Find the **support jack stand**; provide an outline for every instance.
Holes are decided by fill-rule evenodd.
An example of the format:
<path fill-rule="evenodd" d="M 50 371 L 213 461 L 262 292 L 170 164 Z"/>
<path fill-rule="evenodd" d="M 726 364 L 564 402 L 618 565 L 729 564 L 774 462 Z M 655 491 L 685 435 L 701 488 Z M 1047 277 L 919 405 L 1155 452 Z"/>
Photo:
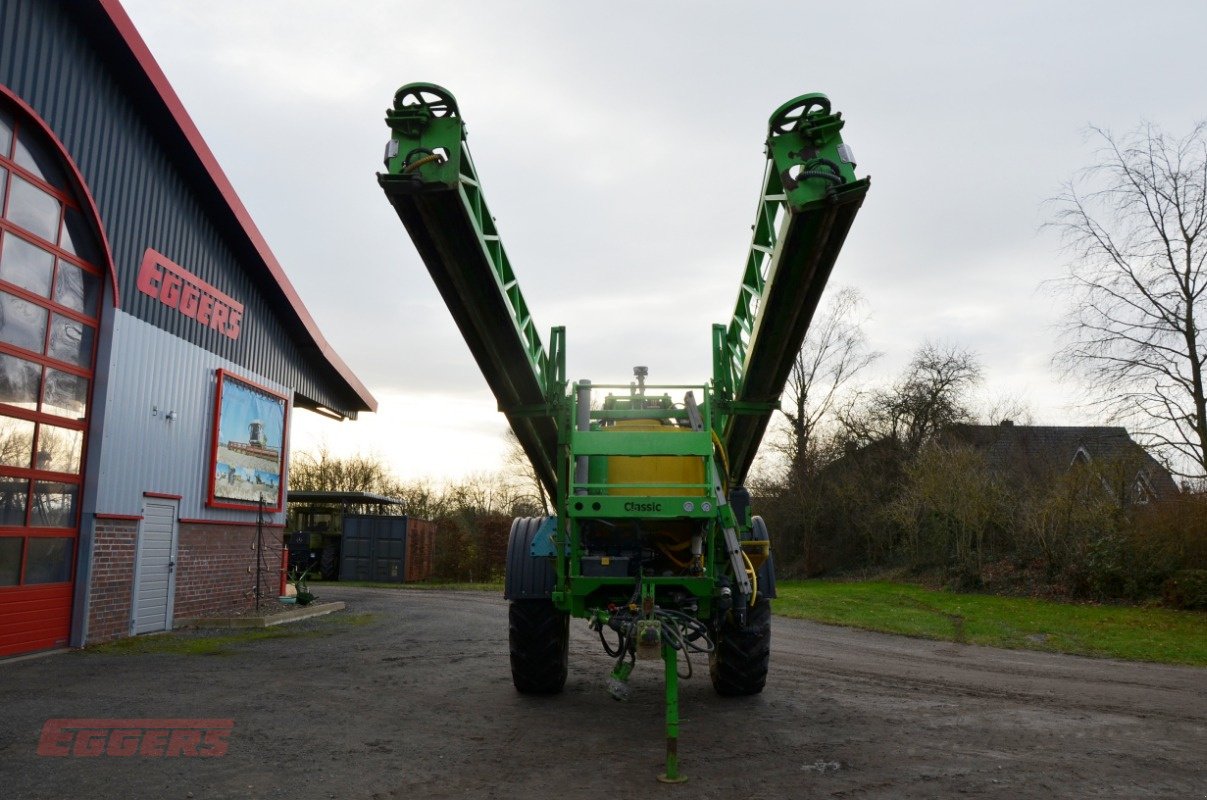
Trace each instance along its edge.
<path fill-rule="evenodd" d="M 679 772 L 677 745 L 679 724 L 678 707 L 678 684 L 677 651 L 665 640 L 662 645 L 662 655 L 665 663 L 666 697 L 666 771 L 656 778 L 659 782 L 671 784 L 683 783 L 688 779 Z"/>

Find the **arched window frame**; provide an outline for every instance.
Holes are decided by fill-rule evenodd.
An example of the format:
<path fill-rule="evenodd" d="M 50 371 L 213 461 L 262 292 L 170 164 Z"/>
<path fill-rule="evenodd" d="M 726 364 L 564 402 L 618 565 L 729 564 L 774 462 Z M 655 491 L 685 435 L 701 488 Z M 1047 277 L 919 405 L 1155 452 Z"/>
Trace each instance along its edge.
<path fill-rule="evenodd" d="M 11 238 L 35 253 L 47 253 L 52 258 L 48 289 L 26 285 L 12 275 L 0 277 L 0 290 L 8 297 L 5 302 L 43 314 L 41 347 L 35 349 L 34 342 L 0 342 L 0 355 L 18 370 L 37 369 L 31 400 L 0 403 L 0 414 L 18 429 L 28 425 L 31 432 L 27 446 L 0 468 L 0 480 L 7 482 L 6 509 L 0 516 L 0 533 L 6 545 L 21 540 L 16 580 L 0 580 L 0 588 L 16 590 L 21 587 L 69 584 L 73 580 L 81 519 L 88 430 L 93 401 L 97 347 L 105 302 L 104 281 L 108 276 L 115 305 L 118 295 L 111 250 L 93 198 L 69 152 L 42 117 L 6 87 L 0 84 L 0 106 L 12 120 L 13 134 L 0 160 L 5 177 L 0 185 L 0 258 Z M 25 189 L 53 198 L 59 205 L 53 242 L 42 231 L 33 230 L 9 219 L 13 189 L 19 179 Z M 53 373 L 70 384 L 72 375 L 87 380 L 81 415 L 73 417 L 66 407 L 48 403 Z M 61 295 L 64 268 L 95 276 L 95 297 L 78 296 L 88 301 L 77 307 L 72 302 L 72 292 Z M 46 172 L 48 164 L 39 163 L 34 170 L 18 161 L 17 141 L 26 141 L 55 161 L 53 174 Z M 56 351 L 56 342 L 71 344 L 71 332 L 90 331 L 90 344 L 69 358 L 70 347 Z M 63 567 L 38 573 L 34 552 L 49 558 L 66 549 Z M 82 224 L 72 231 L 73 247 L 69 250 L 65 239 L 69 213 Z M 24 510 L 8 502 L 20 494 L 24 483 Z M 54 461 L 64 440 L 67 444 L 67 460 Z M 69 497 L 71 517 L 61 514 Z M 86 249 L 80 236 L 91 238 Z M 56 328 L 66 336 L 56 341 Z"/>

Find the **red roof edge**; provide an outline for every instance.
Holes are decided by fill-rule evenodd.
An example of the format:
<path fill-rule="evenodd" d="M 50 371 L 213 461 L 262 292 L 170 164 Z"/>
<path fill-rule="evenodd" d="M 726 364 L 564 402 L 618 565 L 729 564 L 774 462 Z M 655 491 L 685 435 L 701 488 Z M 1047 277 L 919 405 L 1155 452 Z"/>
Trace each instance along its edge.
<path fill-rule="evenodd" d="M 377 412 L 377 401 L 325 339 L 237 194 L 130 18 L 118 0 L 98 0 L 155 89 L 257 252 L 323 356 L 355 392 L 370 412 Z"/>

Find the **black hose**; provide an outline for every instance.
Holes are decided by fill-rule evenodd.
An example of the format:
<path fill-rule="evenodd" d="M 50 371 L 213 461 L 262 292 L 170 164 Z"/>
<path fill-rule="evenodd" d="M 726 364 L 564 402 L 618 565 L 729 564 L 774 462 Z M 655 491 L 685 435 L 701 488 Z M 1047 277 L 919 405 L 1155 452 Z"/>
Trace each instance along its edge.
<path fill-rule="evenodd" d="M 605 636 L 602 626 L 598 628 L 599 637 L 605 651 L 609 656 L 614 658 L 622 655 L 625 651 L 625 640 L 622 634 L 618 631 L 618 643 L 615 650 L 610 646 Z"/>
<path fill-rule="evenodd" d="M 802 171 L 796 176 L 796 180 L 800 182 L 812 178 L 816 178 L 828 181 L 834 185 L 842 185 L 845 181 L 841 174 L 841 170 L 838 164 L 829 159 L 817 157 L 810 159 L 804 163 Z"/>
<path fill-rule="evenodd" d="M 825 180 L 835 185 L 842 185 L 844 182 L 843 178 L 828 172 L 823 172 L 807 170 L 798 174 L 798 179 L 805 180 L 812 178 L 816 178 Z"/>
<path fill-rule="evenodd" d="M 657 608 L 652 615 L 660 624 L 661 638 L 675 650 L 687 653 L 711 653 L 716 648 L 709 635 L 709 629 L 705 623 L 680 611 Z M 618 648 L 621 653 L 628 649 L 628 643 L 636 638 L 639 615 L 627 608 L 616 611 L 610 618 L 607 625 L 618 633 Z M 616 656 L 618 652 L 607 641 L 600 626 L 598 631 L 605 650 L 609 656 Z"/>

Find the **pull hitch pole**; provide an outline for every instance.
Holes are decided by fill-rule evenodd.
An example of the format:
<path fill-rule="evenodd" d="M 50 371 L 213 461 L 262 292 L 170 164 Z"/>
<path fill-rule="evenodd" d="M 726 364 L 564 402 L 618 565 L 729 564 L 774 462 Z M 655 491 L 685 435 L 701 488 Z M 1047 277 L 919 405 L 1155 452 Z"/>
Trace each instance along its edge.
<path fill-rule="evenodd" d="M 665 665 L 666 713 L 665 717 L 666 735 L 666 770 L 656 778 L 663 783 L 683 783 L 688 779 L 679 772 L 677 743 L 679 730 L 677 651 L 669 642 L 663 641 L 662 654 Z"/>
<path fill-rule="evenodd" d="M 590 618 L 590 627 L 599 632 L 602 640 L 604 627 L 611 627 L 620 633 L 618 657 L 613 670 L 607 680 L 609 694 L 617 701 L 628 700 L 631 691 L 628 682 L 636 661 L 660 658 L 664 661 L 665 695 L 666 766 L 664 772 L 656 777 L 662 783 L 683 783 L 688 779 L 679 772 L 678 751 L 679 718 L 678 687 L 678 648 L 683 648 L 685 660 L 689 659 L 687 653 L 692 637 L 667 629 L 665 625 L 675 625 L 659 619 L 655 602 L 655 585 L 641 580 L 633 599 L 640 597 L 640 605 L 632 602 L 628 607 L 628 613 L 640 610 L 640 616 L 635 620 L 630 618 L 618 624 L 618 616 L 626 611 L 622 609 L 594 609 Z M 616 655 L 605 642 L 604 646 L 610 655 Z"/>

